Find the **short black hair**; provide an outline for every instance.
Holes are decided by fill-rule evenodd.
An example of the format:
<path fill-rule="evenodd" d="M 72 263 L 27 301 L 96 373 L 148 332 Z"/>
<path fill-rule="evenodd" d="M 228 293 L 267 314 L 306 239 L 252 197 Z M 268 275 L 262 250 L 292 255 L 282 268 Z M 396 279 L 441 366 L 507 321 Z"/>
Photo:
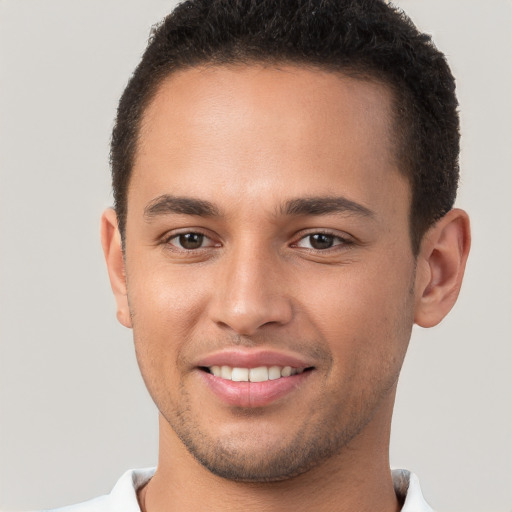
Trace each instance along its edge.
<path fill-rule="evenodd" d="M 412 250 L 417 254 L 424 232 L 453 207 L 458 183 L 459 121 L 454 79 L 443 54 L 437 50 L 429 36 L 420 32 L 402 11 L 383 0 L 189 0 L 180 4 L 152 31 L 147 48 L 121 97 L 111 141 L 111 161 L 115 207 L 124 244 L 128 189 L 143 113 L 162 81 L 175 71 L 207 64 L 214 65 L 263 63 L 292 64 L 317 67 L 383 83 L 389 87 L 394 97 L 394 138 L 396 155 L 400 170 L 410 181 L 412 192 L 410 223 Z"/>

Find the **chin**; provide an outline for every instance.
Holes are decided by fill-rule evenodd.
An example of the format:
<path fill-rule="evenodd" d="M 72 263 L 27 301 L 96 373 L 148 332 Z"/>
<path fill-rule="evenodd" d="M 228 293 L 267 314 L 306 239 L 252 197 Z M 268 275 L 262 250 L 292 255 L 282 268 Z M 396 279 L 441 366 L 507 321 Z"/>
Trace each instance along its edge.
<path fill-rule="evenodd" d="M 317 465 L 319 458 L 321 461 L 324 457 L 320 456 L 313 459 L 293 448 L 270 452 L 261 450 L 256 454 L 248 454 L 238 450 L 234 452 L 217 445 L 215 451 L 198 450 L 187 446 L 189 451 L 201 465 L 215 475 L 225 479 L 237 482 L 254 483 L 261 483 L 278 482 L 288 480 L 307 472 L 313 467 Z"/>
<path fill-rule="evenodd" d="M 243 433 L 239 431 L 218 433 L 207 432 L 181 415 L 182 422 L 173 424 L 169 423 L 187 450 L 202 466 L 215 475 L 235 482 L 264 483 L 285 481 L 299 476 L 339 454 L 364 428 L 366 422 L 352 424 L 341 430 L 336 430 L 325 425 L 321 427 L 313 422 L 305 422 L 295 431 L 272 433 L 269 425 L 267 430 L 262 424 L 257 428 L 247 430 Z"/>

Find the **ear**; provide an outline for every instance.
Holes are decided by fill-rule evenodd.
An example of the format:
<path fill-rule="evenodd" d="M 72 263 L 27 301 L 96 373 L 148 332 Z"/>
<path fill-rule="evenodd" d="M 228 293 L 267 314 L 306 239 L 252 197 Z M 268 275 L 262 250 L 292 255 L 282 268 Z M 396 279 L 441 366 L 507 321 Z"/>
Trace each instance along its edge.
<path fill-rule="evenodd" d="M 114 209 L 110 208 L 104 211 L 101 220 L 101 240 L 110 280 L 111 285 L 115 298 L 117 306 L 117 317 L 120 323 L 126 327 L 131 328 L 132 326 L 128 302 L 125 267 L 120 234 L 118 227 L 117 216 Z"/>
<path fill-rule="evenodd" d="M 431 327 L 436 325 L 444 318 L 454 305 L 458 296 L 470 247 L 470 231 L 468 215 L 463 210 L 453 209 L 428 230 L 423 239 L 417 261 L 417 270 L 415 288 L 416 305 L 414 322 L 423 327 Z"/>

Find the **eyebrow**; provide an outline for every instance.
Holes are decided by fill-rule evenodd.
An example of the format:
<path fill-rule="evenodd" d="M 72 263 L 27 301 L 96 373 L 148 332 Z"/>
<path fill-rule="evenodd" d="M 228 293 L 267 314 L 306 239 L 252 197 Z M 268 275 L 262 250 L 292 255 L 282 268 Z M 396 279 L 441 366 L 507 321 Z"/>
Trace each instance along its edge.
<path fill-rule="evenodd" d="M 207 217 L 219 216 L 220 213 L 217 207 L 208 201 L 187 197 L 181 197 L 164 194 L 152 200 L 144 209 L 144 218 L 149 221 L 158 216 L 173 214 L 179 214 L 200 216 Z"/>
<path fill-rule="evenodd" d="M 345 214 L 355 214 L 360 216 L 373 218 L 375 215 L 373 211 L 360 204 L 343 197 L 323 196 L 317 197 L 310 197 L 293 199 L 286 202 L 281 208 L 281 214 L 293 216 L 308 215 L 321 215 L 341 213 Z"/>
<path fill-rule="evenodd" d="M 362 205 L 343 197 L 324 196 L 290 199 L 280 206 L 280 214 L 288 216 L 304 216 L 308 215 L 317 216 L 340 213 L 345 214 L 354 214 L 365 217 L 374 217 L 374 212 Z M 155 217 L 172 214 L 179 214 L 206 217 L 215 217 L 221 215 L 219 209 L 212 203 L 208 201 L 194 198 L 164 194 L 150 201 L 144 209 L 144 218 L 149 222 Z"/>

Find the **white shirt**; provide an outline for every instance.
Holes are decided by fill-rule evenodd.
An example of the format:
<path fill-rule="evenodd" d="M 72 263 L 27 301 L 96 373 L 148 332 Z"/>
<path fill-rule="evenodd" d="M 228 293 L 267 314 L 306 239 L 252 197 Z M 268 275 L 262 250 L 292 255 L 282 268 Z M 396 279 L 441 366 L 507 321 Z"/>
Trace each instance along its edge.
<path fill-rule="evenodd" d="M 114 487 L 110 494 L 79 504 L 56 509 L 52 512 L 140 512 L 137 497 L 137 490 L 150 480 L 155 471 L 154 467 L 145 469 L 129 470 L 123 474 Z M 433 512 L 432 508 L 424 500 L 417 476 L 408 471 L 401 469 L 391 470 L 396 494 L 405 499 L 401 512 Z"/>

